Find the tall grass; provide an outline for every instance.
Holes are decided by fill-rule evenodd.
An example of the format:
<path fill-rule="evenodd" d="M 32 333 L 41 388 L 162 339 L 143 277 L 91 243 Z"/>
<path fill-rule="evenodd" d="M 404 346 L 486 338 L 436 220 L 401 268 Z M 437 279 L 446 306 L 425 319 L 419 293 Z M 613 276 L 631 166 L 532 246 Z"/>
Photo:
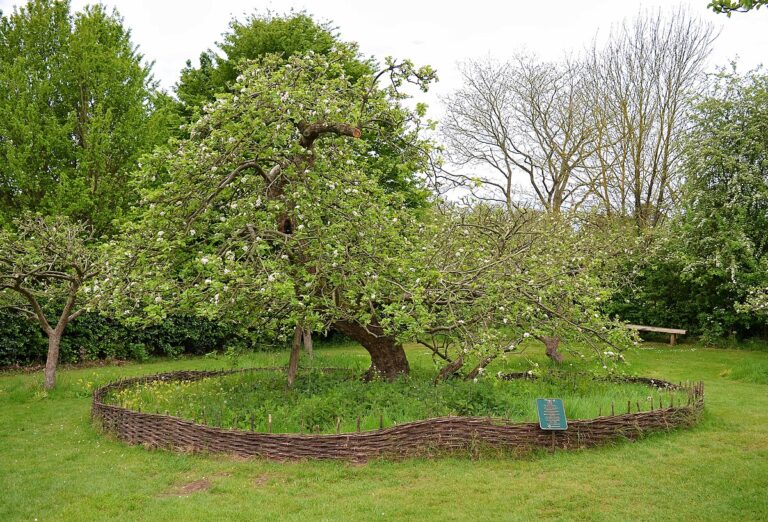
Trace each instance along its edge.
<path fill-rule="evenodd" d="M 391 382 L 363 382 L 357 372 L 331 373 L 308 369 L 300 373 L 292 388 L 288 388 L 284 372 L 250 372 L 206 378 L 198 381 L 157 382 L 125 388 L 106 397 L 110 402 L 141 411 L 166 412 L 191 420 L 228 428 L 254 429 L 259 431 L 288 432 L 314 431 L 320 433 L 334 433 L 339 422 L 341 431 L 355 431 L 359 419 L 361 431 L 427 418 L 452 415 L 501 417 L 515 421 L 536 421 L 535 398 L 556 397 L 564 400 L 567 418 L 589 418 L 609 414 L 614 403 L 616 413 L 626 412 L 628 401 L 635 412 L 638 404 L 644 411 L 663 402 L 669 406 L 671 393 L 658 391 L 646 385 L 614 383 L 598 380 L 582 373 L 545 372 L 535 380 L 502 380 L 493 375 L 473 381 L 453 380 L 433 384 L 434 371 L 416 367 L 410 375 Z M 678 405 L 684 398 L 684 393 L 675 392 Z"/>

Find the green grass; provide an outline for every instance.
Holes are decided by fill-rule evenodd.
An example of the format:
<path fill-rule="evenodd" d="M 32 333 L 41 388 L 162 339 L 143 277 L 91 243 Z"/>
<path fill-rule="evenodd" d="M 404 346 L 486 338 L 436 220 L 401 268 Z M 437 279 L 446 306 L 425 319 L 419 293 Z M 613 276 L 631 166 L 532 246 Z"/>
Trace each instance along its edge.
<path fill-rule="evenodd" d="M 338 419 L 340 431 L 356 431 L 358 418 L 363 431 L 427 418 L 453 415 L 502 417 L 515 421 L 536 421 L 535 400 L 540 397 L 563 398 L 568 418 L 591 418 L 610 411 L 611 404 L 616 403 L 619 412 L 625 411 L 627 403 L 647 409 L 653 404 L 658 407 L 661 399 L 670 404 L 670 392 L 662 393 L 647 385 L 614 383 L 595 379 L 582 372 L 546 372 L 538 379 L 504 381 L 485 374 L 475 381 L 452 380 L 433 384 L 435 370 L 417 367 L 407 376 L 390 383 L 381 381 L 362 382 L 357 371 L 330 373 L 311 368 L 299 373 L 293 387 L 288 390 L 285 371 L 251 372 L 212 377 L 197 381 L 162 381 L 138 384 L 107 395 L 106 402 L 145 412 L 169 412 L 179 417 L 227 428 L 251 429 L 251 421 L 256 431 L 269 431 L 268 419 L 272 419 L 272 431 L 278 433 L 311 431 L 319 433 L 335 433 Z M 686 399 L 686 393 L 680 390 L 673 399 L 679 404 Z"/>
<path fill-rule="evenodd" d="M 725 370 L 722 375 L 732 379 L 749 383 L 768 385 L 768 358 L 764 360 L 756 360 L 740 361 L 731 368 Z"/>
<path fill-rule="evenodd" d="M 244 460 L 221 456 L 178 454 L 128 446 L 99 433 L 89 422 L 90 388 L 115 378 L 181 369 L 221 368 L 230 365 L 226 360 L 199 358 L 63 371 L 58 389 L 46 396 L 39 388 L 40 375 L 12 374 L 0 375 L 0 520 L 398 520 L 528 520 L 536 518 L 573 520 L 766 520 L 768 513 L 768 385 L 735 380 L 721 374 L 742 364 L 766 364 L 768 356 L 765 352 L 707 349 L 692 345 L 641 350 L 629 357 L 634 373 L 676 381 L 704 379 L 707 403 L 702 421 L 692 429 L 654 435 L 637 442 L 575 452 L 537 453 L 520 458 L 456 457 L 371 462 L 364 465 L 330 462 L 277 463 L 258 459 Z M 318 351 L 318 361 L 328 366 L 366 367 L 367 355 L 360 348 L 342 347 Z M 285 364 L 285 354 L 255 354 L 236 362 L 241 367 Z M 419 348 L 408 349 L 413 368 L 428 368 L 430 358 Z M 202 484 L 201 491 L 185 494 L 184 484 Z"/>

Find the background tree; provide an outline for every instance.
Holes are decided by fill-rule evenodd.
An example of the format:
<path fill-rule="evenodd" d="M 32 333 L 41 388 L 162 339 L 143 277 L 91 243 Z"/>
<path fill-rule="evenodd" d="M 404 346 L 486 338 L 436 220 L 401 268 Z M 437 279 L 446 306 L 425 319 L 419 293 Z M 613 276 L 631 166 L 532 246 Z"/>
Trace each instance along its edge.
<path fill-rule="evenodd" d="M 304 12 L 281 15 L 268 12 L 263 14 L 257 13 L 250 15 L 243 21 L 233 19 L 217 50 L 210 49 L 200 54 L 198 67 L 194 67 L 190 59 L 182 71 L 176 90 L 184 116 L 189 119 L 193 118 L 203 106 L 215 100 L 217 95 L 230 92 L 244 64 L 269 54 L 278 55 L 283 61 L 294 55 L 302 55 L 310 51 L 326 55 L 340 40 L 332 24 L 315 21 L 312 16 Z M 358 75 L 370 71 L 370 64 L 353 57 L 347 67 L 347 74 Z"/>
<path fill-rule="evenodd" d="M 661 231 L 641 258 L 631 259 L 628 269 L 636 274 L 633 291 L 625 297 L 629 310 L 623 317 L 643 319 L 679 325 L 704 335 L 709 341 L 732 336 L 744 337 L 766 335 L 766 317 L 760 315 L 761 296 L 768 287 L 768 161 L 766 157 L 768 129 L 768 77 L 759 71 L 740 76 L 734 71 L 724 71 L 712 78 L 706 94 L 699 99 L 692 117 L 692 127 L 687 136 L 682 165 L 686 180 L 682 210 L 673 220 L 668 230 Z"/>
<path fill-rule="evenodd" d="M 64 215 L 93 224 L 96 234 L 112 232 L 112 222 L 133 202 L 127 181 L 141 154 L 169 137 L 168 111 L 153 112 L 154 108 L 168 103 L 152 84 L 149 68 L 130 40 L 130 36 L 116 12 L 108 14 L 103 6 L 94 6 L 72 16 L 68 2 L 34 0 L 0 20 L 0 203 L 0 220 L 7 222 L 24 210 Z"/>
<path fill-rule="evenodd" d="M 82 297 L 87 294 L 93 295 L 92 289 L 84 286 L 99 273 L 101 266 L 98 256 L 88 244 L 90 235 L 86 226 L 74 223 L 63 217 L 49 218 L 27 216 L 15 221 L 16 232 L 0 231 L 0 304 L 11 307 L 37 321 L 48 338 L 48 354 L 45 369 L 44 389 L 52 389 L 55 385 L 55 373 L 58 362 L 61 339 L 68 324 L 82 314 L 86 310 Z M 55 322 L 49 319 L 55 316 Z"/>
<path fill-rule="evenodd" d="M 592 193 L 604 212 L 633 217 L 639 227 L 654 226 L 669 214 L 681 181 L 677 168 L 681 141 L 689 108 L 689 99 L 701 86 L 701 72 L 715 36 L 711 27 L 680 9 L 670 15 L 663 15 L 661 11 L 641 15 L 633 21 L 624 23 L 613 31 L 604 46 L 595 45 L 591 55 L 592 98 L 602 145 L 595 148 L 592 171 Z"/>
<path fill-rule="evenodd" d="M 768 325 L 753 314 L 740 312 L 736 306 L 748 298 L 750 288 L 768 288 L 768 155 L 768 77 L 763 73 L 755 72 L 742 76 L 734 72 L 719 74 L 713 81 L 707 96 L 698 104 L 686 154 L 685 169 L 687 180 L 685 206 L 680 219 L 679 232 L 682 240 L 679 251 L 683 266 L 682 279 L 689 284 L 701 307 L 700 327 L 714 334 L 739 335 L 764 333 Z"/>
<path fill-rule="evenodd" d="M 450 167 L 442 170 L 442 179 L 452 186 L 467 188 L 475 199 L 503 204 L 510 209 L 520 203 L 521 195 L 515 180 L 527 180 L 533 201 L 549 211 L 557 213 L 566 205 L 579 206 L 584 188 L 573 174 L 583 168 L 597 143 L 580 66 L 572 62 L 554 63 L 540 62 L 534 56 L 520 55 L 510 62 L 470 61 L 462 67 L 464 86 L 445 99 L 446 114 L 441 126 L 441 133 L 447 148 Z"/>

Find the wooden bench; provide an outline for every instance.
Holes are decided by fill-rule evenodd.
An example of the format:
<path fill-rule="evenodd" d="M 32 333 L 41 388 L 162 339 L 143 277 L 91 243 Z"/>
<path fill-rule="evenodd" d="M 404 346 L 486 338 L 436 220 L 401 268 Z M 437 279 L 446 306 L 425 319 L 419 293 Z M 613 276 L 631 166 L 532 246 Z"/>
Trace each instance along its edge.
<path fill-rule="evenodd" d="M 670 334 L 670 345 L 676 345 L 676 335 L 684 335 L 688 332 L 683 329 L 677 329 L 660 327 L 646 326 L 642 325 L 626 324 L 625 327 L 629 329 L 640 331 L 644 331 Z"/>

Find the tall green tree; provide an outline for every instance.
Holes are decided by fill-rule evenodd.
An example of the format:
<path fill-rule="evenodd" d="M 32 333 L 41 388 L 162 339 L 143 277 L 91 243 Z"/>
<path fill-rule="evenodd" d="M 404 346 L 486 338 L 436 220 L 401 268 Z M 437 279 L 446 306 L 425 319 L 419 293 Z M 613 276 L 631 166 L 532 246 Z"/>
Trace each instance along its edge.
<path fill-rule="evenodd" d="M 217 94 L 230 92 L 244 65 L 267 54 L 277 55 L 284 61 L 293 56 L 309 52 L 327 54 L 340 42 L 332 24 L 319 22 L 305 12 L 278 15 L 268 12 L 264 14 L 254 13 L 242 21 L 233 19 L 230 23 L 228 32 L 224 33 L 222 42 L 218 43 L 217 50 L 209 49 L 199 56 L 199 66 L 195 67 L 189 59 L 182 73 L 176 91 L 185 117 L 191 118 L 206 104 L 215 100 Z M 347 73 L 359 75 L 370 69 L 370 64 L 360 60 L 358 56 L 352 56 L 347 67 Z"/>
<path fill-rule="evenodd" d="M 765 317 L 754 312 L 764 310 L 764 296 L 768 289 L 768 75 L 758 72 L 742 75 L 732 71 L 725 71 L 712 78 L 708 92 L 698 100 L 686 141 L 682 166 L 686 179 L 681 210 L 666 231 L 661 231 L 645 252 L 633 260 L 630 269 L 636 276 L 630 295 L 624 295 L 626 319 L 647 320 L 690 329 L 712 340 L 733 335 L 740 337 L 767 335 L 768 327 Z"/>
<path fill-rule="evenodd" d="M 749 298 L 751 289 L 768 288 L 768 75 L 758 71 L 742 75 L 733 71 L 719 74 L 706 97 L 699 103 L 686 154 L 685 168 L 687 180 L 685 209 L 680 221 L 682 272 L 683 279 L 690 282 L 694 293 L 708 296 L 703 318 L 711 323 L 708 328 L 741 334 L 758 333 L 768 326 L 754 314 L 741 310 L 739 305 Z"/>
<path fill-rule="evenodd" d="M 90 223 L 98 234 L 111 232 L 112 221 L 128 207 L 132 198 L 127 181 L 141 154 L 169 138 L 169 126 L 157 119 L 167 119 L 169 111 L 159 111 L 153 116 L 154 108 L 169 104 L 163 94 L 157 92 L 151 78 L 150 68 L 131 41 L 130 34 L 116 12 L 108 13 L 102 5 L 87 7 L 84 11 L 71 15 L 69 1 L 34 0 L 0 19 L 0 203 L 0 221 L 7 223 L 14 216 L 25 210 L 64 215 Z"/>

